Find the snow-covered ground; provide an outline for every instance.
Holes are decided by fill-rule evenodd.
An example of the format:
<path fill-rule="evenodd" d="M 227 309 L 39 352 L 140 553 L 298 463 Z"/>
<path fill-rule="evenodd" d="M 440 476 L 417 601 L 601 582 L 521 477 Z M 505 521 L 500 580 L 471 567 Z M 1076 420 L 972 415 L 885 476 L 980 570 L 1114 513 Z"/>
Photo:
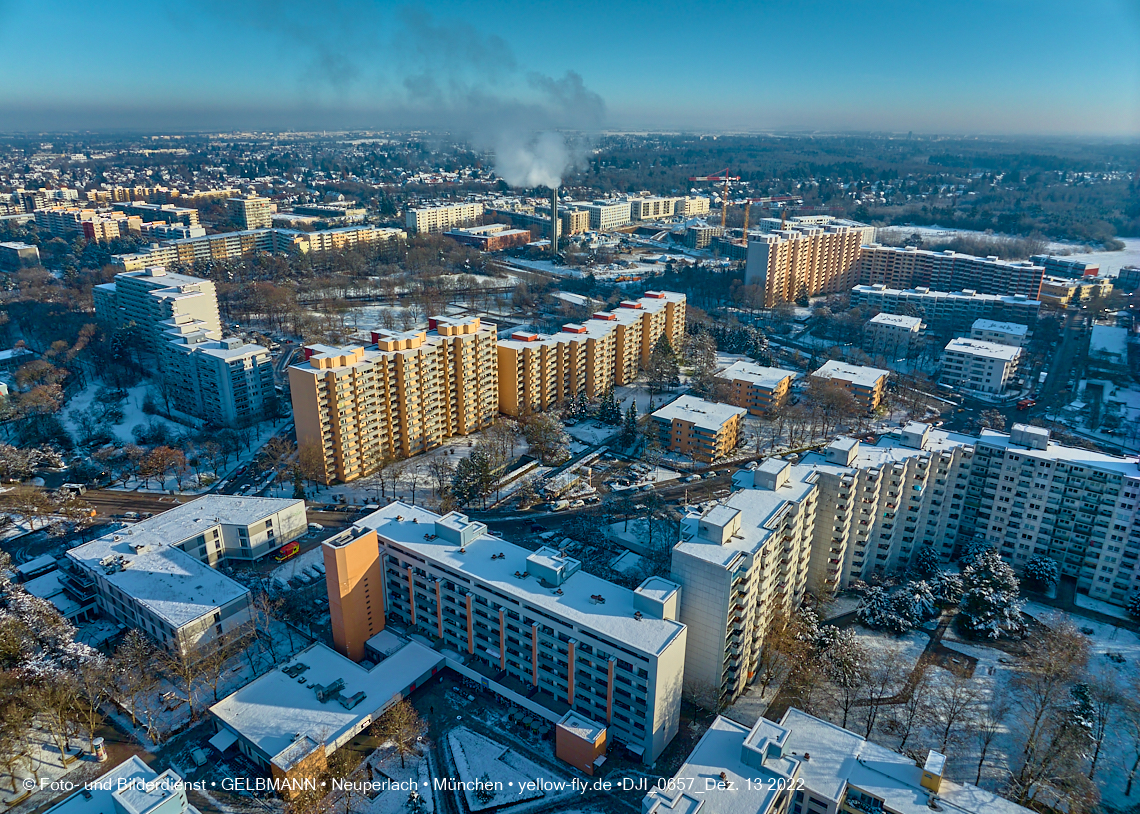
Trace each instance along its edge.
<path fill-rule="evenodd" d="M 160 416 L 147 414 L 142 409 L 149 392 L 153 394 L 153 400 L 160 404 L 160 397 L 148 383 L 142 383 L 126 390 L 127 397 L 118 405 L 123 415 L 122 420 L 106 426 L 111 435 L 124 444 L 137 442 L 132 432 L 134 427 L 153 423 L 165 425 L 172 433 L 183 433 L 189 428 Z M 93 405 L 96 393 L 105 387 L 101 382 L 95 381 L 73 396 L 68 402 L 63 412 L 63 424 L 76 438 L 81 423 L 94 423 L 94 416 L 97 411 Z"/>
<path fill-rule="evenodd" d="M 607 441 L 620 431 L 620 427 L 603 424 L 593 419 L 587 419 L 566 428 L 566 433 L 573 438 L 591 446 L 601 444 Z"/>
<path fill-rule="evenodd" d="M 409 755 L 402 761 L 395 752 L 381 748 L 377 750 L 365 761 L 371 773 L 372 783 L 379 784 L 386 779 L 405 786 L 413 780 L 420 786 L 419 794 L 424 804 L 422 810 L 423 814 L 432 814 L 435 810 L 435 797 L 432 791 L 432 775 L 427 757 L 416 754 Z M 378 792 L 372 799 L 355 803 L 352 807 L 353 814 L 406 814 L 409 810 L 409 792 L 393 789 Z"/>
<path fill-rule="evenodd" d="M 912 671 L 930 640 L 928 633 L 921 629 L 914 629 L 901 636 L 896 636 L 884 631 L 876 631 L 856 624 L 853 629 L 859 643 L 868 649 L 873 663 L 877 663 L 888 657 L 896 658 L 900 674 L 905 676 Z"/>
<path fill-rule="evenodd" d="M 463 791 L 469 811 L 479 811 L 527 801 L 547 795 L 533 781 L 552 779 L 549 772 L 512 749 L 460 725 L 447 734 L 447 741 L 459 780 L 466 784 L 482 781 L 502 783 L 502 791 L 493 791 L 488 799 L 480 799 L 474 790 Z"/>
<path fill-rule="evenodd" d="M 318 571 L 323 579 L 324 572 L 323 555 L 323 547 L 319 546 L 311 550 L 286 561 L 274 569 L 268 576 L 268 583 L 273 584 L 283 583 L 288 584 L 291 579 L 304 573 L 309 580 L 318 580 L 315 575 Z"/>

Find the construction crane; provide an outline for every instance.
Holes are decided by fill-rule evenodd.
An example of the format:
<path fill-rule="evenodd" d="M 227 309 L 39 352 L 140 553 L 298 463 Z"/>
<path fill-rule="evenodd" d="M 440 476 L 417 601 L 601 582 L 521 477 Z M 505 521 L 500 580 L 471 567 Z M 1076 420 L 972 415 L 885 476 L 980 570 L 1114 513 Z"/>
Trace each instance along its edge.
<path fill-rule="evenodd" d="M 741 177 L 731 176 L 727 175 L 729 171 L 726 167 L 725 169 L 716 174 L 704 176 L 690 177 L 688 181 L 700 181 L 704 182 L 717 181 L 723 181 L 724 185 L 722 199 L 722 230 L 726 227 L 726 217 L 728 205 L 728 183 L 731 181 L 739 181 Z"/>
<path fill-rule="evenodd" d="M 771 196 L 746 199 L 745 203 L 744 218 L 742 235 L 746 243 L 747 238 L 750 210 L 752 203 L 770 204 L 775 203 L 783 203 L 795 201 L 802 202 L 802 198 L 794 196 Z M 786 218 L 786 209 L 784 214 Z"/>

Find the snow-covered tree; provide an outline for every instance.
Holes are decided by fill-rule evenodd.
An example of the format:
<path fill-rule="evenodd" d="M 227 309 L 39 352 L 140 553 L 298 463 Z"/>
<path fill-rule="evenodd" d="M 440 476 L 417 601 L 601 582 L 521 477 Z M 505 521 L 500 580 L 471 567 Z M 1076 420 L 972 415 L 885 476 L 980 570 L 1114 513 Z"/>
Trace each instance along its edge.
<path fill-rule="evenodd" d="M 601 422 L 614 426 L 621 425 L 623 416 L 619 405 L 616 400 L 614 389 L 611 386 L 603 395 L 599 404 L 597 416 Z"/>
<path fill-rule="evenodd" d="M 1024 572 L 1025 579 L 1030 582 L 1036 587 L 1043 589 L 1047 589 L 1051 586 L 1056 584 L 1059 578 L 1059 567 L 1055 560 L 1045 555 L 1038 554 L 1031 557 L 1026 566 Z"/>
<path fill-rule="evenodd" d="M 620 439 L 620 443 L 624 448 L 628 449 L 636 444 L 639 433 L 639 428 L 637 422 L 638 413 L 637 412 L 636 401 L 632 401 L 626 413 L 622 428 Z"/>
<path fill-rule="evenodd" d="M 1127 610 L 1129 614 L 1135 618 L 1140 618 L 1140 593 L 1136 593 L 1130 598 L 1127 605 Z"/>
<path fill-rule="evenodd" d="M 983 539 L 975 539 L 967 545 L 959 559 L 959 566 L 963 571 L 970 566 L 981 553 L 994 550 L 993 546 Z"/>
<path fill-rule="evenodd" d="M 924 580 L 909 582 L 901 591 L 911 597 L 915 624 L 934 618 L 939 615 L 939 602 L 930 584 Z"/>
<path fill-rule="evenodd" d="M 887 627 L 894 612 L 890 597 L 884 588 L 877 586 L 868 589 L 864 595 L 861 602 L 856 611 L 856 618 L 865 625 L 873 629 L 883 629 Z"/>
<path fill-rule="evenodd" d="M 1020 634 L 1025 628 L 1021 615 L 1021 603 L 1018 598 L 1019 582 L 1011 567 L 1002 561 L 997 551 L 991 548 L 977 554 L 972 563 L 963 571 L 963 592 L 956 621 L 960 631 L 970 637 L 994 639 L 1004 636 Z"/>
<path fill-rule="evenodd" d="M 932 577 L 939 572 L 941 563 L 941 558 L 935 549 L 929 546 L 923 546 L 916 552 L 913 563 L 913 569 L 921 578 L 926 579 Z"/>
<path fill-rule="evenodd" d="M 566 406 L 563 412 L 565 418 L 572 420 L 577 420 L 585 418 L 589 415 L 590 402 L 584 391 L 579 391 L 576 395 Z"/>
<path fill-rule="evenodd" d="M 957 573 L 941 571 L 926 581 L 937 603 L 944 606 L 956 605 L 960 601 L 963 590 L 962 577 Z"/>

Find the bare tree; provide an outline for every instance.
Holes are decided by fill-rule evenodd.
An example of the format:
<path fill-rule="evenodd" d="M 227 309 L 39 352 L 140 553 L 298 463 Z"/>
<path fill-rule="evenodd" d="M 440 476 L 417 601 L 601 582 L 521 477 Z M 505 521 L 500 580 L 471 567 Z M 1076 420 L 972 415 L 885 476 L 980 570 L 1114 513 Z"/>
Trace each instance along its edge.
<path fill-rule="evenodd" d="M 417 741 L 427 732 L 427 725 L 407 699 L 402 699 L 387 710 L 372 726 L 371 731 L 374 736 L 392 741 L 401 757 L 401 766 L 405 767 L 405 757 L 415 751 Z"/>
<path fill-rule="evenodd" d="M 876 660 L 872 663 L 867 676 L 866 716 L 864 730 L 865 737 L 870 738 L 876 726 L 881 708 L 900 687 L 900 678 L 906 675 L 900 647 L 891 647 L 883 650 Z"/>
<path fill-rule="evenodd" d="M 924 654 L 917 662 L 908 683 L 910 689 L 908 694 L 901 704 L 897 705 L 889 723 L 894 733 L 900 737 L 899 750 L 902 751 L 918 726 L 928 716 L 928 695 L 931 684 L 930 670 L 931 666 L 930 659 Z"/>
<path fill-rule="evenodd" d="M 980 705 L 976 717 L 976 731 L 979 748 L 979 757 L 975 785 L 980 785 L 985 762 L 992 744 L 999 733 L 1006 729 L 1011 708 L 1010 698 L 1004 690 L 997 690 L 988 702 Z"/>
<path fill-rule="evenodd" d="M 151 691 L 156 684 L 157 660 L 154 645 L 138 629 L 131 629 L 115 651 L 111 669 L 120 701 L 129 708 L 132 724 L 137 724 L 137 712 L 140 699 Z"/>
<path fill-rule="evenodd" d="M 1086 679 L 1091 705 L 1091 734 L 1093 749 L 1090 759 L 1088 778 L 1093 779 L 1099 762 L 1109 726 L 1115 719 L 1118 710 L 1123 700 L 1118 675 L 1111 667 L 1102 666 L 1098 669 L 1090 670 Z"/>
<path fill-rule="evenodd" d="M 980 699 L 979 691 L 970 678 L 957 673 L 951 673 L 949 679 L 939 684 L 931 694 L 929 707 L 932 721 L 937 725 L 936 732 L 940 739 L 939 751 L 944 753 L 951 741 L 952 734 L 971 723 L 972 715 Z"/>

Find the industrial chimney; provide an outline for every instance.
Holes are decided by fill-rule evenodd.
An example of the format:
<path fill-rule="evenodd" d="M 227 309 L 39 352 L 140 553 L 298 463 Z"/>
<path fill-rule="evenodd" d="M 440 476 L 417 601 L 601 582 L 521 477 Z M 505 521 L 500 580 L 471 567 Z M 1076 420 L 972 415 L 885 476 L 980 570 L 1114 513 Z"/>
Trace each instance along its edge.
<path fill-rule="evenodd" d="M 558 251 L 558 190 L 555 186 L 551 191 L 551 253 L 552 257 L 556 255 Z"/>

